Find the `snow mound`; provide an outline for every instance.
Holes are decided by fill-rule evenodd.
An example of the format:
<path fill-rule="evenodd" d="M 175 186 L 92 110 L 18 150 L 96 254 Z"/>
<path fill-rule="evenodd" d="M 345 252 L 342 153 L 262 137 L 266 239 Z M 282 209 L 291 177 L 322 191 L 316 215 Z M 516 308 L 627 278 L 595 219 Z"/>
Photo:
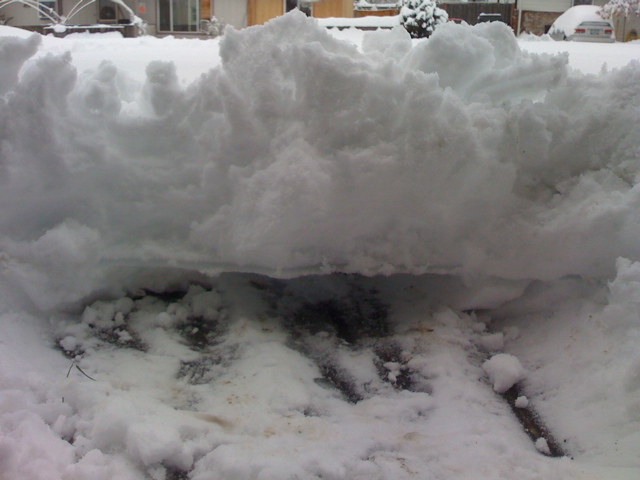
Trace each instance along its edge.
<path fill-rule="evenodd" d="M 405 39 L 386 33 L 391 49 L 373 40 L 367 54 L 332 37 L 312 19 L 293 13 L 256 28 L 227 32 L 219 48 L 223 63 L 186 88 L 178 83 L 175 64 L 157 61 L 148 65 L 146 83 L 136 90 L 122 87 L 116 66 L 107 62 L 79 77 L 66 54 L 26 60 L 34 39 L 13 40 L 2 45 L 17 61 L 2 60 L 13 72 L 26 61 L 19 76 L 4 75 L 0 114 L 2 152 L 0 228 L 6 280 L 22 284 L 41 309 L 77 299 L 131 277 L 130 267 L 160 267 L 217 272 L 228 270 L 256 271 L 278 276 L 337 271 L 371 274 L 440 272 L 507 279 L 554 278 L 571 274 L 598 276 L 614 274 L 616 257 L 638 258 L 639 195 L 637 186 L 640 102 L 636 87 L 640 73 L 638 64 L 594 78 L 568 74 L 566 57 L 535 55 L 521 51 L 510 29 L 498 23 L 469 26 L 444 24 L 429 40 L 408 51 Z M 71 267 L 52 285 L 43 280 L 68 263 Z"/>

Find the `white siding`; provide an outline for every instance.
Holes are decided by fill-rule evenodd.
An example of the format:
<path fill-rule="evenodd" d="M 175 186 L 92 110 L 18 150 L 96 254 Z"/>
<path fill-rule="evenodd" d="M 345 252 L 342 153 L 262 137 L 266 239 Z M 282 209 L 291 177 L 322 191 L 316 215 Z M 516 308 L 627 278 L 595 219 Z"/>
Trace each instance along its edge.
<path fill-rule="evenodd" d="M 73 25 L 89 25 L 97 23 L 98 9 L 97 1 L 96 3 L 89 5 L 80 11 L 71 18 L 68 18 L 68 24 Z M 78 0 L 62 0 L 62 12 L 64 16 L 68 16 L 71 12 L 78 2 Z"/>
<path fill-rule="evenodd" d="M 572 0 L 518 0 L 518 9 L 522 11 L 558 12 L 563 12 L 572 6 Z"/>
<path fill-rule="evenodd" d="M 38 13 L 33 9 L 20 4 L 12 4 L 0 8 L 0 14 L 10 25 L 15 26 L 38 25 L 42 22 L 38 18 Z"/>
<path fill-rule="evenodd" d="M 238 29 L 243 28 L 247 26 L 247 0 L 212 0 L 213 6 L 213 15 L 219 19 L 224 23 L 232 26 Z"/>

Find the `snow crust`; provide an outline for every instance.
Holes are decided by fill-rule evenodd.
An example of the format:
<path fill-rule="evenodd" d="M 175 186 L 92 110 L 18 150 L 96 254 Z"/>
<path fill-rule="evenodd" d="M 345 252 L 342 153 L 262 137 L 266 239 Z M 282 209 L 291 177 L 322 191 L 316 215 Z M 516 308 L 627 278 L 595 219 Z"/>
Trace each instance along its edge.
<path fill-rule="evenodd" d="M 165 479 L 186 477 L 198 480 L 476 478 L 637 479 L 640 420 L 640 265 L 638 251 L 639 63 L 624 60 L 639 55 L 633 45 L 567 46 L 568 54 L 543 54 L 559 47 L 551 41 L 517 41 L 503 24 L 443 25 L 427 41 L 413 42 L 400 29 L 362 34 L 358 45 L 343 41 L 355 32 L 329 32 L 295 12 L 261 27 L 226 32 L 222 41 L 74 36 L 64 40 L 20 34 L 0 25 L 0 453 L 1 475 L 14 479 Z M 389 310 L 385 335 L 350 343 L 329 327 L 300 331 L 300 310 L 352 300 L 364 292 Z M 521 392 L 516 408 L 535 408 L 569 456 L 549 459 L 550 438 L 529 439 L 498 394 L 516 384 Z M 338 271 L 379 276 L 301 275 Z M 591 57 L 614 59 L 611 71 Z"/>

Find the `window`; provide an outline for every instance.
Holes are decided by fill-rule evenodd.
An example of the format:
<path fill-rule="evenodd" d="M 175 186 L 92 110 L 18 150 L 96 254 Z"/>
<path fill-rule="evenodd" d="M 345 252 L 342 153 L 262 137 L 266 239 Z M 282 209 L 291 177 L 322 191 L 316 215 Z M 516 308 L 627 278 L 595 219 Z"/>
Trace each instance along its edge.
<path fill-rule="evenodd" d="M 308 16 L 312 16 L 312 10 L 313 2 L 309 1 L 300 1 L 298 2 L 298 6 L 299 10 Z"/>
<path fill-rule="evenodd" d="M 200 8 L 200 0 L 159 0 L 158 4 L 159 10 L 159 27 L 160 31 L 177 32 L 199 32 Z"/>
<path fill-rule="evenodd" d="M 117 18 L 117 6 L 113 1 L 109 0 L 98 0 L 99 17 L 100 22 L 115 22 Z"/>
<path fill-rule="evenodd" d="M 289 12 L 297 8 L 308 16 L 311 16 L 312 12 L 312 3 L 310 0 L 306 1 L 300 0 L 285 0 L 285 12 Z"/>
<path fill-rule="evenodd" d="M 38 0 L 38 8 L 39 18 L 45 20 L 51 20 L 52 12 L 54 13 L 54 17 L 55 19 L 56 4 L 56 0 Z"/>

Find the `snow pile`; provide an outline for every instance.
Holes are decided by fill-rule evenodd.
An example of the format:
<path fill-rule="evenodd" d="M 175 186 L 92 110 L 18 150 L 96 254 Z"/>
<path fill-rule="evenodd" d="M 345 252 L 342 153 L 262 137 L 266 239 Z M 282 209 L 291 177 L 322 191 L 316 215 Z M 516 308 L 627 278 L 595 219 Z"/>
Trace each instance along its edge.
<path fill-rule="evenodd" d="M 145 84 L 136 89 L 122 84 L 119 70 L 108 62 L 78 77 L 67 55 L 43 57 L 26 64 L 19 81 L 4 95 L 1 120 L 4 189 L 0 195 L 5 275 L 19 280 L 40 272 L 44 277 L 68 260 L 75 268 L 62 276 L 51 293 L 38 283 L 26 285 L 44 306 L 74 300 L 102 286 L 113 264 L 175 266 L 213 271 L 243 269 L 290 276 L 306 271 L 340 271 L 375 273 L 445 271 L 453 273 L 511 278 L 553 278 L 568 274 L 611 275 L 617 256 L 638 256 L 636 170 L 638 125 L 637 66 L 596 78 L 567 77 L 566 59 L 523 53 L 509 29 L 498 23 L 474 26 L 444 25 L 432 38 L 409 51 L 409 39 L 394 39 L 395 48 L 364 53 L 334 38 L 302 15 L 292 14 L 261 27 L 227 34 L 219 47 L 223 63 L 186 88 L 181 85 L 172 62 L 150 62 Z M 4 49 L 25 49 L 25 43 L 15 40 Z"/>

